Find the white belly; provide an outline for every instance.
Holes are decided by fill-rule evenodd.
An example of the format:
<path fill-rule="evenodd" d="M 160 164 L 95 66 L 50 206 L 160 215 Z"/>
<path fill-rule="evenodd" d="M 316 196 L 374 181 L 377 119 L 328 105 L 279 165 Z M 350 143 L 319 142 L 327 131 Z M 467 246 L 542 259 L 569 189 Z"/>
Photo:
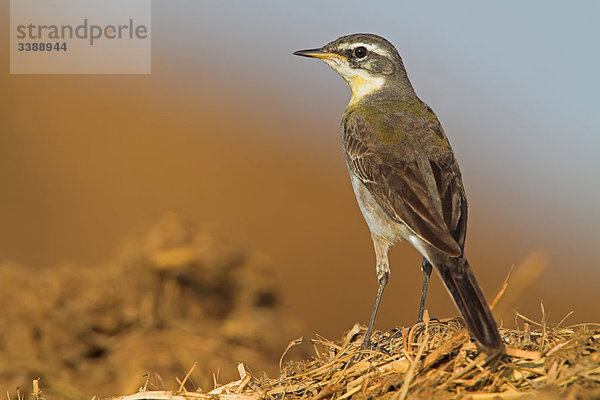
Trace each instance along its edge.
<path fill-rule="evenodd" d="M 394 221 L 377 202 L 362 182 L 350 171 L 351 181 L 359 206 L 364 218 L 367 223 L 372 234 L 385 239 L 392 244 L 403 239 L 407 239 L 410 232 L 405 225 Z"/>
<path fill-rule="evenodd" d="M 393 220 L 377 202 L 362 182 L 350 170 L 350 175 L 352 184 L 359 206 L 364 218 L 367 223 L 372 235 L 383 238 L 391 244 L 404 240 L 409 242 L 412 245 L 426 258 L 431 262 L 427 249 L 428 245 L 404 224 L 400 222 Z"/>
<path fill-rule="evenodd" d="M 404 224 L 392 219 L 378 203 L 368 190 L 364 184 L 350 170 L 350 175 L 352 184 L 359 206 L 373 236 L 377 236 L 385 239 L 391 244 L 404 240 L 408 242 L 416 248 L 422 256 L 432 262 L 429 252 L 427 251 L 430 246 L 420 238 Z"/>

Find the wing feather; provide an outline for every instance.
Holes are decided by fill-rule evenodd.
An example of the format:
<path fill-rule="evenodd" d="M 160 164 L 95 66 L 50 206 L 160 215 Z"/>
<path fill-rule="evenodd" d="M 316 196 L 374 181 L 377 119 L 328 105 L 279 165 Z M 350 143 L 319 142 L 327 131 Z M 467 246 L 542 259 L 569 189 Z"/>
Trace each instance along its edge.
<path fill-rule="evenodd" d="M 423 102 L 419 104 L 423 104 L 422 115 L 414 112 L 410 115 L 392 118 L 386 115 L 387 120 L 399 121 L 390 129 L 389 122 L 384 136 L 378 133 L 373 123 L 368 123 L 363 112 L 356 110 L 347 113 L 343 125 L 343 140 L 347 163 L 350 169 L 362 182 L 380 205 L 392 219 L 405 224 L 416 235 L 442 252 L 453 257 L 462 254 L 466 232 L 467 204 L 458 166 L 453 153 L 434 114 Z M 377 119 L 377 113 L 370 113 L 370 120 Z"/>

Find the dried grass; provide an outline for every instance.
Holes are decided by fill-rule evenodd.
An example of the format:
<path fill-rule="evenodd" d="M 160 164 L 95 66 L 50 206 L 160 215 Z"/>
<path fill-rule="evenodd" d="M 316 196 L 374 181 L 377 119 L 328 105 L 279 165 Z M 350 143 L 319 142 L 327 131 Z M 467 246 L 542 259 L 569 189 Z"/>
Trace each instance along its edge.
<path fill-rule="evenodd" d="M 22 324 L 0 336 L 0 358 L 11 361 L 0 366 L 0 378 L 18 379 L 22 376 L 43 376 L 42 383 L 34 379 L 32 391 L 17 390 L 16 395 L 7 394 L 7 399 L 44 399 L 43 387 L 46 383 L 48 398 L 81 399 L 84 387 L 91 392 L 107 382 L 115 392 L 130 392 L 139 387 L 138 393 L 113 398 L 113 400 L 168 399 L 254 400 L 313 399 L 501 399 L 534 398 L 600 399 L 600 324 L 563 325 L 571 312 L 554 326 L 548 323 L 543 304 L 541 322 L 516 312 L 516 329 L 500 328 L 508 353 L 501 357 L 491 357 L 479 351 L 472 341 L 460 318 L 434 319 L 386 332 L 373 332 L 371 350 L 359 349 L 366 328 L 356 324 L 336 342 L 319 336 L 311 339 L 299 338 L 289 343 L 279 361 L 279 377 L 256 376 L 241 363 L 237 368 L 238 379 L 224 385 L 218 384 L 219 369 L 214 367 L 215 358 L 232 366 L 232 359 L 244 360 L 259 368 L 272 358 L 271 352 L 284 332 L 291 319 L 279 310 L 277 302 L 255 301 L 277 294 L 267 268 L 246 257 L 222 248 L 206 237 L 185 231 L 177 219 L 170 218 L 151 234 L 146 250 L 107 266 L 77 272 L 70 268 L 54 269 L 38 275 L 35 282 L 29 278 L 35 274 L 16 268 L 0 267 L 0 277 L 9 278 L 0 294 L 1 305 L 0 323 Z M 546 262 L 538 256 L 531 256 L 517 269 L 509 286 L 509 276 L 491 304 L 507 310 L 539 275 Z M 153 365 L 172 365 L 171 371 L 193 364 L 172 392 L 163 390 L 166 386 L 160 375 L 148 373 L 143 384 L 129 382 Z M 292 355 L 304 354 L 308 343 L 314 351 L 314 358 L 294 362 Z M 196 389 L 198 384 L 206 388 L 212 385 L 200 371 L 215 370 L 213 390 Z M 69 375 L 59 371 L 63 365 L 69 365 Z M 125 386 L 120 380 L 123 373 L 129 377 Z"/>
<path fill-rule="evenodd" d="M 524 328 L 532 322 L 538 329 L 500 329 L 507 346 L 507 354 L 499 358 L 480 352 L 471 340 L 460 319 L 431 320 L 388 332 L 376 332 L 373 336 L 374 349 L 361 351 L 360 344 L 366 329 L 357 324 L 338 341 L 332 342 L 320 337 L 294 340 L 288 348 L 307 342 L 315 345 L 316 355 L 312 360 L 287 363 L 278 378 L 258 378 L 251 375 L 241 363 L 238 367 L 241 379 L 205 392 L 140 392 L 132 395 L 113 398 L 115 400 L 154 399 L 390 399 L 420 398 L 437 399 L 512 399 L 525 397 L 532 398 L 600 398 L 600 324 L 588 324 L 566 327 L 559 325 L 552 327 L 545 323 L 536 322 L 519 314 L 518 319 Z"/>
<path fill-rule="evenodd" d="M 583 324 L 567 327 L 562 327 L 570 312 L 555 327 L 548 324 L 543 303 L 541 309 L 542 321 L 538 322 L 516 312 L 516 329 L 501 328 L 500 332 L 506 344 L 506 354 L 489 356 L 477 348 L 460 318 L 430 319 L 427 313 L 424 322 L 386 332 L 375 332 L 372 337 L 373 349 L 362 351 L 360 347 L 366 328 L 356 323 L 339 341 L 330 341 L 321 337 L 311 339 L 299 338 L 289 343 L 280 360 L 281 375 L 277 378 L 258 378 L 251 375 L 242 364 L 238 365 L 240 379 L 207 392 L 140 392 L 129 396 L 117 397 L 112 400 L 163 399 L 314 399 L 387 399 L 391 400 L 418 399 L 509 399 L 526 398 L 549 399 L 563 398 L 576 399 L 600 399 L 600 324 Z M 532 280 L 521 278 L 539 275 L 545 264 L 544 258 L 534 255 L 525 261 L 518 270 L 516 279 L 519 290 L 526 290 Z M 288 350 L 303 343 L 311 343 L 316 353 L 312 360 L 284 363 Z M 505 295 L 513 269 L 511 269 L 501 289 L 491 304 L 495 306 Z M 514 290 L 512 296 L 508 295 L 508 302 L 512 303 L 516 297 Z"/>

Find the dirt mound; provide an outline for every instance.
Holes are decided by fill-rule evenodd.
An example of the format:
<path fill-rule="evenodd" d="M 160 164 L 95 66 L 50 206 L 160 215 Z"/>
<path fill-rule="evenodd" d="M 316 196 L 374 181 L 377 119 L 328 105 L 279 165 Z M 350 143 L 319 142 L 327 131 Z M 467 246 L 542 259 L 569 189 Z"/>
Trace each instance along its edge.
<path fill-rule="evenodd" d="M 391 400 L 416 399 L 477 399 L 481 400 L 536 399 L 600 399 L 600 331 L 598 324 L 565 328 L 541 325 L 531 330 L 529 323 L 523 323 L 523 330 L 500 329 L 507 346 L 507 354 L 500 357 L 480 352 L 472 341 L 461 319 L 454 318 L 445 320 L 435 320 L 385 332 L 375 332 L 372 338 L 373 349 L 361 351 L 360 347 L 366 328 L 356 324 L 340 341 L 332 342 L 320 337 L 310 340 L 300 339 L 291 343 L 289 348 L 307 341 L 312 344 L 316 353 L 314 359 L 301 362 L 288 362 L 277 379 L 253 377 L 242 365 L 238 366 L 240 379 L 216 388 L 209 392 L 173 392 L 143 391 L 113 400 L 191 400 L 328 399 L 387 399 Z"/>
<path fill-rule="evenodd" d="M 273 371 L 283 348 L 298 331 L 299 325 L 281 312 L 280 294 L 275 285 L 272 268 L 257 255 L 236 249 L 219 242 L 206 232 L 198 231 L 174 214 L 168 214 L 143 239 L 131 241 L 115 260 L 104 265 L 89 267 L 65 265 L 39 270 L 9 263 L 0 265 L 0 393 L 14 392 L 15 387 L 30 388 L 32 379 L 40 378 L 46 394 L 49 398 L 74 399 L 136 391 L 145 382 L 142 376 L 150 371 L 156 389 L 177 388 L 174 376 L 183 376 L 196 361 L 199 365 L 188 380 L 200 388 L 212 388 L 216 379 L 222 382 L 236 378 L 235 362 L 244 360 L 260 371 Z"/>
<path fill-rule="evenodd" d="M 95 267 L 64 265 L 39 271 L 9 263 L 0 265 L 0 393 L 12 392 L 21 385 L 20 394 L 35 393 L 27 398 L 41 399 L 38 386 L 46 399 L 78 399 L 132 393 L 118 399 L 210 399 L 247 400 L 270 399 L 463 399 L 567 398 L 600 399 L 600 324 L 564 327 L 564 319 L 555 326 L 547 325 L 544 309 L 541 324 L 517 313 L 517 329 L 500 329 L 507 346 L 507 356 L 490 358 L 476 348 L 459 318 L 439 320 L 425 318 L 428 322 L 384 332 L 374 332 L 371 350 L 359 349 L 366 328 L 357 324 L 336 343 L 320 337 L 287 342 L 301 330 L 298 324 L 283 312 L 272 269 L 258 255 L 235 249 L 182 221 L 177 215 L 168 214 L 141 239 L 130 241 L 115 261 Z M 491 305 L 495 305 L 505 292 L 509 277 Z"/>

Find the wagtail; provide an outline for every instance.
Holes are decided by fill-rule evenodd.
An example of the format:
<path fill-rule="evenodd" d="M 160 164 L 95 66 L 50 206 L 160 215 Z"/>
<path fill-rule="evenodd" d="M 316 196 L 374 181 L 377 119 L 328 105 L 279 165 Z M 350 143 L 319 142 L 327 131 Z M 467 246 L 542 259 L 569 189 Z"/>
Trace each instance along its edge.
<path fill-rule="evenodd" d="M 379 286 L 368 328 L 362 344 L 363 349 L 368 346 L 380 301 L 389 277 L 388 248 L 401 240 L 411 243 L 423 257 L 422 262 L 423 280 L 418 318 L 422 320 L 430 274 L 434 266 L 462 315 L 471 334 L 483 349 L 494 352 L 503 352 L 504 346 L 492 314 L 464 253 L 467 219 L 467 201 L 459 167 L 453 151 L 437 117 L 430 107 L 418 98 L 410 82 L 401 58 L 395 47 L 384 38 L 371 34 L 354 34 L 341 37 L 320 48 L 296 51 L 295 55 L 317 58 L 325 62 L 344 78 L 351 88 L 352 96 L 341 121 L 341 136 L 344 155 L 357 201 L 370 230 L 376 257 L 376 269 Z"/>

